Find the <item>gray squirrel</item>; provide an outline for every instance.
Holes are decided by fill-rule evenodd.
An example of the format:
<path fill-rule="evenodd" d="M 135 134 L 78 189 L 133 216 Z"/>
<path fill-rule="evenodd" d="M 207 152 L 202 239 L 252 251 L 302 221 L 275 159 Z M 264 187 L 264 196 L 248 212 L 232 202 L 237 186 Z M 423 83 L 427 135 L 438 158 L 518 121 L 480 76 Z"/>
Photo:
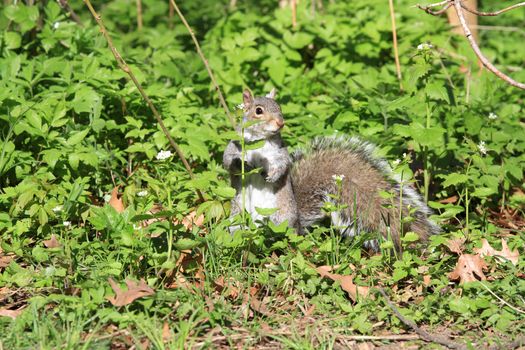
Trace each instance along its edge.
<path fill-rule="evenodd" d="M 363 232 L 378 232 L 385 237 L 390 237 L 397 249 L 401 248 L 401 237 L 404 232 L 412 231 L 419 235 L 419 241 L 427 241 L 430 235 L 440 232 L 440 228 L 428 218 L 431 212 L 415 189 L 409 184 L 402 184 L 392 172 L 386 161 L 374 156 L 375 146 L 358 138 L 345 136 L 316 138 L 307 149 L 297 151 L 291 156 L 281 138 L 280 131 L 285 124 L 279 104 L 275 100 L 275 88 L 267 96 L 254 98 L 249 90 L 243 91 L 243 122 L 249 122 L 243 133 L 245 142 L 265 141 L 261 148 L 245 150 L 245 173 L 255 168 L 262 169 L 257 173 L 250 173 L 245 176 L 244 200 L 242 195 L 241 162 L 242 153 L 240 142 L 230 141 L 223 156 L 223 164 L 230 174 L 232 187 L 236 189 L 236 194 L 232 202 L 231 217 L 239 214 L 243 206 L 255 221 L 262 218 L 255 208 L 274 208 L 278 209 L 268 218 L 276 225 L 288 220 L 288 225 L 303 233 L 304 229 L 330 216 L 333 225 L 339 228 L 343 234 L 353 236 Z M 335 210 L 328 213 L 322 209 L 328 201 L 338 205 Z M 373 240 L 364 244 L 377 251 L 377 241 Z M 380 195 L 381 191 L 390 192 L 394 198 L 386 198 Z"/>

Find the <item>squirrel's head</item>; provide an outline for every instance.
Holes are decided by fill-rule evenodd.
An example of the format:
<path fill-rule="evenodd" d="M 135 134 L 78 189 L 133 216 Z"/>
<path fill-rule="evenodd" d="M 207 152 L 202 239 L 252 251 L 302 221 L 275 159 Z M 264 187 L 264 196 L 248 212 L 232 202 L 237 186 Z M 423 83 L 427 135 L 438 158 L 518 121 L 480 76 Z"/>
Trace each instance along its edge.
<path fill-rule="evenodd" d="M 246 141 L 255 141 L 269 138 L 274 135 L 278 134 L 284 125 L 284 121 L 280 107 L 278 103 L 274 99 L 276 91 L 273 88 L 270 93 L 264 97 L 256 97 L 254 98 L 249 90 L 244 90 L 243 95 L 244 112 L 243 123 L 248 123 L 249 125 L 245 127 L 244 134 Z"/>

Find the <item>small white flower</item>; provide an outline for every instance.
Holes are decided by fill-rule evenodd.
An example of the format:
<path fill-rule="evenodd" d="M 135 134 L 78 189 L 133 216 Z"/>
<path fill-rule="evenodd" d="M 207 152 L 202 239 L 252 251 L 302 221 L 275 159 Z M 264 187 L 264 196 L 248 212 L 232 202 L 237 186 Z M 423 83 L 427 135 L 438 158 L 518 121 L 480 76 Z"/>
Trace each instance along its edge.
<path fill-rule="evenodd" d="M 399 159 L 397 159 L 393 161 L 393 165 L 396 166 L 398 166 L 401 162 L 401 160 Z"/>
<path fill-rule="evenodd" d="M 55 29 L 55 30 L 59 28 L 60 24 L 60 22 L 54 22 L 53 25 L 53 29 Z"/>
<path fill-rule="evenodd" d="M 490 113 L 489 113 L 488 117 L 490 120 L 494 120 L 498 118 L 498 114 L 497 116 L 496 114 L 492 112 Z"/>
<path fill-rule="evenodd" d="M 63 221 L 63 225 L 66 227 L 70 227 L 71 225 L 71 221 Z"/>
<path fill-rule="evenodd" d="M 244 109 L 245 105 L 244 107 L 244 103 L 242 103 L 234 107 L 236 109 Z"/>
<path fill-rule="evenodd" d="M 55 207 L 51 210 L 55 213 L 61 212 L 63 210 L 63 206 L 61 205 L 59 205 Z"/>
<path fill-rule="evenodd" d="M 159 160 L 164 160 L 172 156 L 172 152 L 170 151 L 165 151 L 161 150 L 156 156 L 156 159 Z"/>
<path fill-rule="evenodd" d="M 431 44 L 426 43 L 422 43 L 417 46 L 417 49 L 418 51 L 429 50 L 433 48 L 433 45 Z"/>
<path fill-rule="evenodd" d="M 138 230 L 141 229 L 141 226 L 136 224 L 133 224 L 133 228 L 134 230 Z"/>
<path fill-rule="evenodd" d="M 106 194 L 105 196 L 104 194 L 103 200 L 104 198 L 104 202 L 109 203 L 110 199 L 111 201 L 111 196 L 110 194 Z"/>
<path fill-rule="evenodd" d="M 337 182 L 341 182 L 345 177 L 346 176 L 342 174 L 340 175 L 334 175 L 336 174 L 332 175 L 332 179 Z"/>
<path fill-rule="evenodd" d="M 484 155 L 488 154 L 487 153 L 487 150 L 486 145 L 484 141 L 480 141 L 480 142 L 477 146 L 480 153 Z"/>
<path fill-rule="evenodd" d="M 403 153 L 402 157 L 403 155 L 403 159 L 406 159 L 408 157 L 407 153 Z"/>
<path fill-rule="evenodd" d="M 147 190 L 143 190 L 139 192 L 138 191 L 137 196 L 142 197 L 143 197 L 147 196 L 148 192 Z"/>

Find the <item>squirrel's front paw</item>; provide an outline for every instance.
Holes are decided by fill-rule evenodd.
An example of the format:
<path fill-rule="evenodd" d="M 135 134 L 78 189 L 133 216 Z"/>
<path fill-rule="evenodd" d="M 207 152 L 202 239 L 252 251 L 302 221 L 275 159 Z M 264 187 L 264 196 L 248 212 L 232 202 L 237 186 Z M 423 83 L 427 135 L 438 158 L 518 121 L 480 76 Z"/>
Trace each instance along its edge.
<path fill-rule="evenodd" d="M 272 183 L 276 182 L 280 179 L 281 175 L 278 171 L 274 170 L 270 170 L 267 174 L 265 178 L 266 181 Z"/>

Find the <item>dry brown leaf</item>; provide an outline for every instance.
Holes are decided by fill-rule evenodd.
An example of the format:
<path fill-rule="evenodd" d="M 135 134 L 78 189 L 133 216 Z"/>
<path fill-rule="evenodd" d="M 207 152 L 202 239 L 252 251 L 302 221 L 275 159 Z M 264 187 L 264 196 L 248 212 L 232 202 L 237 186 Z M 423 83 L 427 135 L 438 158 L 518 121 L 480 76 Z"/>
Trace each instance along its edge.
<path fill-rule="evenodd" d="M 429 275 L 424 275 L 423 278 L 423 285 L 425 286 L 429 286 L 431 281 L 431 276 Z"/>
<path fill-rule="evenodd" d="M 446 244 L 450 251 L 459 254 L 457 255 L 461 255 L 464 249 L 465 238 L 454 238 L 456 239 L 452 239 L 448 240 Z"/>
<path fill-rule="evenodd" d="M 44 240 L 43 243 L 46 248 L 56 248 L 61 246 L 58 240 L 57 239 L 55 234 L 52 234 L 50 239 L 48 240 Z"/>
<path fill-rule="evenodd" d="M 331 273 L 332 267 L 330 266 L 321 266 L 316 268 L 317 272 L 322 276 L 320 277 L 326 277 L 331 279 L 334 281 L 339 281 L 342 289 L 345 290 L 353 301 L 357 301 L 358 297 L 362 297 L 366 298 L 369 297 L 373 300 L 373 296 L 369 295 L 370 288 L 363 286 L 359 286 L 353 283 L 353 277 L 349 275 L 344 275 Z"/>
<path fill-rule="evenodd" d="M 24 308 L 25 307 L 23 307 L 16 310 L 2 309 L 0 309 L 0 316 L 9 317 L 13 319 L 14 319 L 21 314 Z"/>
<path fill-rule="evenodd" d="M 474 249 L 475 252 L 482 257 L 485 256 L 489 256 L 502 257 L 505 259 L 511 261 L 515 266 L 518 262 L 519 256 L 519 252 L 516 248 L 513 252 L 509 248 L 506 241 L 502 238 L 501 240 L 502 248 L 499 252 L 490 245 L 486 239 L 482 239 L 482 244 L 481 248 Z"/>
<path fill-rule="evenodd" d="M 202 214 L 196 218 L 196 214 L 197 215 L 195 211 L 192 211 L 191 213 L 187 215 L 183 218 L 182 223 L 188 231 L 189 230 L 193 228 L 193 226 L 203 227 L 204 221 L 204 215 Z"/>
<path fill-rule="evenodd" d="M 460 255 L 456 266 L 454 270 L 448 276 L 450 280 L 460 280 L 460 283 L 470 282 L 475 281 L 482 280 L 486 280 L 486 276 L 484 275 L 483 270 L 487 270 L 488 268 L 484 260 L 478 255 L 464 254 Z"/>
<path fill-rule="evenodd" d="M 443 204 L 447 204 L 456 203 L 458 199 L 458 197 L 459 196 L 455 195 L 448 198 L 440 200 L 439 203 Z"/>
<path fill-rule="evenodd" d="M 165 343 L 171 341 L 172 337 L 172 334 L 169 325 L 167 321 L 165 321 L 163 325 L 162 332 L 162 338 Z"/>
<path fill-rule="evenodd" d="M 119 198 L 119 196 L 118 192 L 119 186 L 117 186 L 112 190 L 111 195 L 111 197 L 109 201 L 109 205 L 113 207 L 117 212 L 122 213 L 125 209 L 122 199 L 123 198 Z"/>
<path fill-rule="evenodd" d="M 0 249 L 0 268 L 3 268 L 8 266 L 13 259 L 14 261 L 15 255 L 11 253 L 9 253 L 5 254 L 1 248 Z"/>
<path fill-rule="evenodd" d="M 153 289 L 147 285 L 145 281 L 142 278 L 138 283 L 128 279 L 124 280 L 127 286 L 127 290 L 122 290 L 118 284 L 111 278 L 109 278 L 108 281 L 116 295 L 105 297 L 115 306 L 122 306 L 127 305 L 131 303 L 135 300 L 142 297 L 152 295 L 155 293 Z"/>
<path fill-rule="evenodd" d="M 221 276 L 214 281 L 215 289 L 220 293 L 222 293 L 225 289 L 226 291 L 227 297 L 231 297 L 234 301 L 238 298 L 239 294 L 239 288 L 240 282 L 232 278 L 225 279 L 224 276 Z"/>

